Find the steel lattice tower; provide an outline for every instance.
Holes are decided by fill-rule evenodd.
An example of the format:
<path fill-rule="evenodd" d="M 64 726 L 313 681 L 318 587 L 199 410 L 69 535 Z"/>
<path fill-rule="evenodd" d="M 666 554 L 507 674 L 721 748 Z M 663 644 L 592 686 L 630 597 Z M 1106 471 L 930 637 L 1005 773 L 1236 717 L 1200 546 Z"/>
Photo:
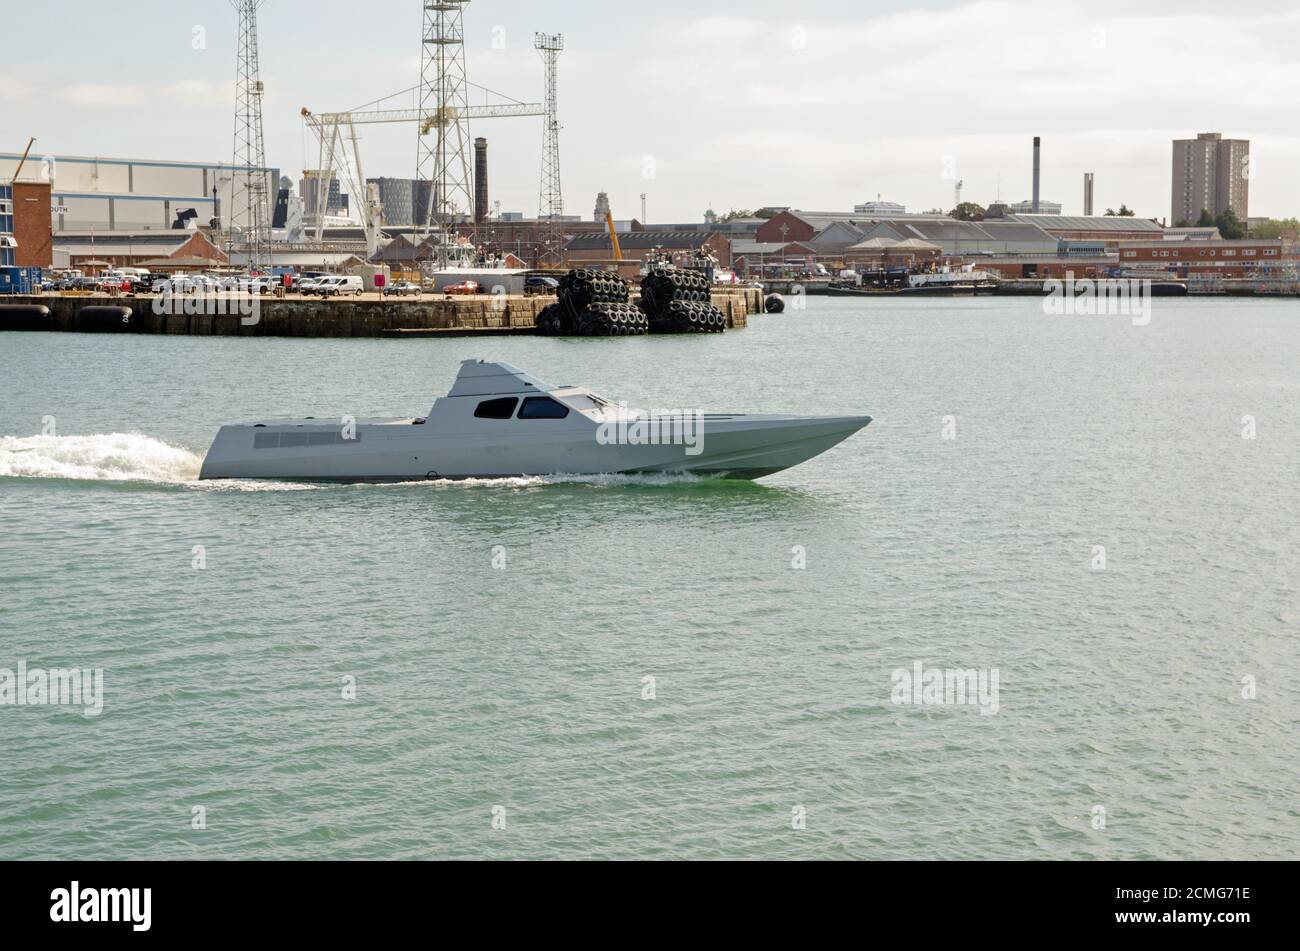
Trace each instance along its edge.
<path fill-rule="evenodd" d="M 563 238 L 561 220 L 563 209 L 559 147 L 559 133 L 561 128 L 558 118 L 558 57 L 564 46 L 564 38 L 561 34 L 552 35 L 537 33 L 535 37 L 535 47 L 540 53 L 545 66 L 545 106 L 543 154 L 539 206 L 539 218 L 546 221 L 544 257 L 561 266 L 563 259 Z"/>
<path fill-rule="evenodd" d="M 249 270 L 264 270 L 270 265 L 270 213 L 262 114 L 263 85 L 260 79 L 257 27 L 257 11 L 266 0 L 229 0 L 239 15 L 239 43 L 237 67 L 235 126 L 232 178 L 232 196 L 229 225 L 228 250 L 239 248 L 247 252 Z"/>
<path fill-rule="evenodd" d="M 440 244 L 440 262 L 446 267 L 452 236 L 452 224 L 458 214 L 470 214 L 473 207 L 473 188 L 469 162 L 470 135 L 467 115 L 468 98 L 463 35 L 463 11 L 469 0 L 422 0 L 424 13 L 420 98 L 421 127 L 419 131 L 416 175 L 417 183 L 417 195 L 428 202 L 420 216 L 423 235 L 437 234 Z"/>

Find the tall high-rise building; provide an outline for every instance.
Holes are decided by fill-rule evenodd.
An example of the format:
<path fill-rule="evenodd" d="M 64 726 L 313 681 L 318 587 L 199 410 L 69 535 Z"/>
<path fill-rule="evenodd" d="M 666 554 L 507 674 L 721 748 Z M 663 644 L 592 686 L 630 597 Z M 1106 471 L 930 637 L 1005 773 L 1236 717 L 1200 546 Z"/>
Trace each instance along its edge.
<path fill-rule="evenodd" d="M 1248 140 L 1224 139 L 1220 133 L 1201 133 L 1194 139 L 1173 141 L 1171 223 L 1187 222 L 1195 224 L 1204 210 L 1216 217 L 1230 207 L 1243 222 L 1249 217 L 1249 181 L 1252 174 L 1250 162 L 1250 144 Z"/>
<path fill-rule="evenodd" d="M 432 183 L 426 180 L 383 177 L 367 179 L 367 184 L 377 190 L 384 225 L 392 227 L 418 226 L 422 224 L 421 215 L 422 210 L 427 213 L 433 188 Z"/>
<path fill-rule="evenodd" d="M 335 174 L 320 170 L 305 170 L 300 185 L 300 194 L 304 201 L 305 213 L 309 216 L 316 215 L 318 199 L 324 182 L 325 211 L 327 215 L 347 215 L 349 205 L 348 196 L 342 192 L 339 180 Z"/>
<path fill-rule="evenodd" d="M 1083 202 L 1084 208 L 1083 213 L 1085 217 L 1091 217 L 1094 213 L 1095 175 L 1091 171 L 1084 174 L 1084 197 Z"/>

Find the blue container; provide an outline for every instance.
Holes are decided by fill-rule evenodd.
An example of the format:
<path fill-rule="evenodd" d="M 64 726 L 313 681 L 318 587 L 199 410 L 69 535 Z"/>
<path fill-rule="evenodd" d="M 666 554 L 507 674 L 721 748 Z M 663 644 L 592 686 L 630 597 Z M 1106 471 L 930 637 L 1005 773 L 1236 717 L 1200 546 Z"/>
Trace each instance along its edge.
<path fill-rule="evenodd" d="M 40 277 L 40 268 L 0 267 L 0 294 L 23 295 L 32 294 L 39 285 Z"/>

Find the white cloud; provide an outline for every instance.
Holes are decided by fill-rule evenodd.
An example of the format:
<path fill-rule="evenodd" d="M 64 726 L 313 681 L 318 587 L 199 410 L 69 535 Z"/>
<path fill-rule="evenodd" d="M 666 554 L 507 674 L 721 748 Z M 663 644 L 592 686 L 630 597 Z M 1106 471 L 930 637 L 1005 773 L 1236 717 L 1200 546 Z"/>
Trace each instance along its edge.
<path fill-rule="evenodd" d="M 641 85 L 674 91 L 673 102 L 686 107 L 671 154 L 682 174 L 672 185 L 701 209 L 708 191 L 746 208 L 772 201 L 834 210 L 880 193 L 914 207 L 951 206 L 954 183 L 938 175 L 945 156 L 957 157 L 969 200 L 1028 197 L 1031 135 L 1044 135 L 1046 195 L 1080 211 L 1082 171 L 1097 171 L 1101 205 L 1124 202 L 1155 218 L 1169 213 L 1169 140 L 1210 129 L 1251 137 L 1262 168 L 1252 195 L 1252 210 L 1294 214 L 1300 201 L 1281 175 L 1270 178 L 1263 168 L 1280 169 L 1300 151 L 1300 64 L 1293 52 L 1300 33 L 1300 11 L 1264 14 L 1236 8 L 1215 15 L 1174 10 L 1160 15 L 1107 3 L 1015 3 L 990 0 L 944 10 L 920 10 L 828 24 L 810 15 L 806 22 L 711 17 L 663 25 L 644 45 L 654 51 L 640 66 Z"/>
<path fill-rule="evenodd" d="M 18 103 L 27 102 L 33 97 L 35 90 L 32 84 L 18 75 L 0 72 L 0 101 Z"/>
<path fill-rule="evenodd" d="M 204 80 L 188 79 L 161 85 L 97 83 L 76 83 L 59 90 L 60 98 L 68 104 L 80 107 L 127 111 L 141 107 L 174 106 L 201 107 L 220 104 L 234 108 L 234 83 L 216 83 Z"/>

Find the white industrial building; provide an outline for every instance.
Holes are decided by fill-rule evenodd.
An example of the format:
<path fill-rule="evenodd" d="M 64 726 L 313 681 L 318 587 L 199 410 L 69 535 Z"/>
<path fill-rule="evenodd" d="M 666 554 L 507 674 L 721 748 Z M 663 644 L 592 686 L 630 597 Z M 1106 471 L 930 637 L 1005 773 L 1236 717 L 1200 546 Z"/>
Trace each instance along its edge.
<path fill-rule="evenodd" d="M 1034 210 L 1034 204 L 1031 198 L 1023 201 L 1005 204 L 1007 213 L 1025 215 L 1030 214 L 1053 215 L 1061 215 L 1063 211 L 1063 204 L 1040 199 L 1038 211 Z"/>
<path fill-rule="evenodd" d="M 898 203 L 878 200 L 855 205 L 854 214 L 885 218 L 890 217 L 900 217 L 907 214 L 905 205 Z"/>
<path fill-rule="evenodd" d="M 205 226 L 218 215 L 228 221 L 235 178 L 247 173 L 224 162 L 207 163 L 57 155 L 40 157 L 28 156 L 28 164 L 40 166 L 42 176 L 52 182 L 53 233 L 99 230 L 110 231 L 140 231 L 172 228 L 178 217 L 192 211 L 195 223 Z M 280 177 L 277 169 L 267 169 L 268 222 L 272 219 Z M 0 153 L 0 180 L 13 175 L 22 157 L 19 153 Z"/>

